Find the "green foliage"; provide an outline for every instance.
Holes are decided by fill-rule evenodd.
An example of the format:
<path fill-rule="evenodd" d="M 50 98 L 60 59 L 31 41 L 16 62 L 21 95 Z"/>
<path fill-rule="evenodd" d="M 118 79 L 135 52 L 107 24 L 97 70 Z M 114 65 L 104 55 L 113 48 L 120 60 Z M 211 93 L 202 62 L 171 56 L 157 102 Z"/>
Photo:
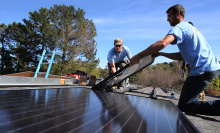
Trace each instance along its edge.
<path fill-rule="evenodd" d="M 103 78 L 104 79 L 108 77 L 109 75 L 109 71 L 107 67 L 106 68 L 101 70 L 100 78 Z"/>
<path fill-rule="evenodd" d="M 129 78 L 129 82 L 133 83 L 137 83 L 138 82 L 138 78 L 140 75 L 141 74 L 137 73 L 133 75 Z"/>
<path fill-rule="evenodd" d="M 175 66 L 174 62 L 169 62 L 170 67 L 174 67 Z"/>
<path fill-rule="evenodd" d="M 5 74 L 15 71 L 13 69 L 13 61 L 12 63 L 13 57 L 9 56 L 11 55 L 10 44 L 9 28 L 3 23 L 1 24 L 0 25 L 0 42 L 2 45 L 1 49 L 0 47 L 1 52 L 0 50 L 1 60 L 1 73 L 2 75 Z"/>
<path fill-rule="evenodd" d="M 87 69 L 84 67 L 80 67 L 79 70 L 87 72 Z"/>
<path fill-rule="evenodd" d="M 10 37 L 12 41 L 11 46 L 11 51 L 15 57 L 14 60 L 15 72 L 27 71 L 28 70 L 33 70 L 36 65 L 37 67 L 38 61 L 38 56 L 40 53 L 39 45 L 38 44 L 36 31 L 34 31 L 32 25 L 27 22 L 25 24 L 17 23 L 14 22 L 13 24 L 9 24 L 8 28 L 10 29 Z"/>
<path fill-rule="evenodd" d="M 218 77 L 214 79 L 206 89 L 205 92 L 209 94 L 216 95 L 220 96 L 220 81 L 219 77 Z"/>
<path fill-rule="evenodd" d="M 169 64 L 166 62 L 162 63 L 159 63 L 150 67 L 153 69 L 157 69 L 158 67 L 162 67 L 164 71 L 168 68 L 172 68 L 176 65 L 175 64 L 174 62 L 170 62 Z"/>
<path fill-rule="evenodd" d="M 103 69 L 101 68 L 97 68 L 93 69 L 90 73 L 90 75 L 93 75 L 97 77 L 95 78 L 101 78 Z"/>
<path fill-rule="evenodd" d="M 212 81 L 211 84 L 212 85 L 215 87 L 220 88 L 220 80 L 218 76 L 217 78 Z"/>

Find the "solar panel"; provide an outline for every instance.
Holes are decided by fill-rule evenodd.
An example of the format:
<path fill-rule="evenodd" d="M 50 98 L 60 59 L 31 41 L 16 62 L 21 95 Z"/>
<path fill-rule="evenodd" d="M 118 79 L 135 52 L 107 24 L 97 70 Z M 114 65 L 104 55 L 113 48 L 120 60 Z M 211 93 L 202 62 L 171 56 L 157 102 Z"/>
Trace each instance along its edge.
<path fill-rule="evenodd" d="M 155 100 L 148 98 L 129 95 L 125 95 L 94 90 L 83 88 L 62 88 L 60 89 L 51 89 L 29 90 L 18 90 L 0 91 L 0 132 L 18 132 L 31 133 L 40 132 L 42 133 L 47 132 L 51 133 L 58 132 L 72 132 L 76 133 L 87 132 L 95 132 L 99 133 L 106 132 L 121 132 L 130 133 L 136 132 L 140 133 L 167 132 L 177 133 L 186 132 L 199 132 L 175 106 L 171 101 Z"/>
<path fill-rule="evenodd" d="M 120 69 L 115 73 L 109 76 L 105 79 L 96 85 L 91 88 L 93 89 L 97 89 L 110 91 L 112 90 L 108 88 L 110 88 L 114 85 L 115 85 L 120 82 L 131 76 L 136 73 L 140 70 L 141 70 L 150 65 L 154 62 L 154 58 L 150 57 L 152 56 L 151 55 L 147 56 L 141 59 L 139 63 L 134 65 L 130 67 L 129 68 L 129 64 L 128 64 L 122 68 Z"/>

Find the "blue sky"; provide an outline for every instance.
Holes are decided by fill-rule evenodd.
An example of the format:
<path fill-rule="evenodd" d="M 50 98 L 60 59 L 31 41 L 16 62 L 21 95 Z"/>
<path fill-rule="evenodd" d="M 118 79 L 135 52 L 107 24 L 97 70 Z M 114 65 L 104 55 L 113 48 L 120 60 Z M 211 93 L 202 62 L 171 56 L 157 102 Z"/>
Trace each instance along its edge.
<path fill-rule="evenodd" d="M 67 5 L 73 5 L 76 9 L 81 8 L 86 12 L 85 18 L 92 19 L 96 26 L 98 36 L 94 37 L 97 43 L 97 55 L 96 57 L 100 59 L 99 67 L 104 68 L 107 63 L 107 56 L 108 52 L 113 46 L 114 39 L 121 38 L 125 46 L 129 47 L 133 56 L 142 51 L 155 42 L 165 37 L 165 36 L 171 27 L 167 21 L 167 17 L 166 10 L 171 6 L 177 4 L 182 4 L 186 10 L 185 21 L 189 21 L 193 22 L 195 26 L 205 37 L 209 43 L 216 57 L 220 60 L 220 16 L 220 7 L 219 9 L 220 1 L 218 0 L 186 0 L 184 1 L 176 0 L 107 0 L 40 0 L 3 0 L 0 5 L 0 23 L 10 24 L 14 22 L 22 22 L 22 18 L 29 18 L 29 12 L 37 11 L 42 7 L 50 9 L 54 4 L 61 5 L 63 4 Z M 178 52 L 177 46 L 173 45 L 169 45 L 161 51 L 165 52 Z M 155 59 L 154 64 L 173 61 L 163 57 L 159 57 Z"/>

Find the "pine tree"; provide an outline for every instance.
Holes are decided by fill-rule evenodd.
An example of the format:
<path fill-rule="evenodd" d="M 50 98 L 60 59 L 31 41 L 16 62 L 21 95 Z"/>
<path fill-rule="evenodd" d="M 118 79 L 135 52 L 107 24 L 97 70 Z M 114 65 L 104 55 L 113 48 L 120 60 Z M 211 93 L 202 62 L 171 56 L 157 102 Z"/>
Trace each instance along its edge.
<path fill-rule="evenodd" d="M 38 10 L 40 11 L 29 12 L 29 19 L 30 23 L 34 26 L 34 32 L 35 30 L 38 36 L 39 41 L 39 45 L 41 45 L 41 51 L 42 53 L 45 48 L 48 52 L 53 51 L 56 46 L 55 44 L 57 40 L 56 41 L 57 32 L 54 26 L 49 19 L 50 16 L 49 11 L 47 8 L 42 8 Z M 28 21 L 26 20 L 24 19 L 24 21 Z"/>
<path fill-rule="evenodd" d="M 13 64 L 13 57 L 11 56 L 10 43 L 10 39 L 9 28 L 3 23 L 4 24 L 0 24 L 0 40 L 2 41 L 0 41 L 2 45 L 1 50 L 1 75 L 10 73 L 14 71 Z"/>
<path fill-rule="evenodd" d="M 84 18 L 85 12 L 81 9 L 75 10 L 74 6 L 56 5 L 53 6 L 55 7 L 51 7 L 49 11 L 49 19 L 54 26 L 57 32 L 56 40 L 57 40 L 56 46 L 59 55 L 57 59 L 57 62 L 61 62 L 61 73 L 63 74 L 67 72 L 68 71 L 64 68 L 70 65 L 68 64 L 74 64 L 70 61 L 75 61 L 80 57 L 87 59 L 87 62 L 90 61 L 89 63 L 94 63 L 92 64 L 96 67 L 99 62 L 99 60 L 95 60 L 96 50 L 96 46 L 94 38 L 97 35 L 94 23 L 90 20 Z"/>
<path fill-rule="evenodd" d="M 39 42 L 37 37 L 38 37 L 35 31 L 33 25 L 29 22 L 31 21 L 24 21 L 25 24 L 18 23 L 14 22 L 14 23 L 9 25 L 11 40 L 12 38 L 13 42 L 11 49 L 15 57 L 14 62 L 15 68 L 15 72 L 20 72 L 24 71 L 35 70 L 38 63 L 38 57 L 40 53 L 38 42 Z"/>

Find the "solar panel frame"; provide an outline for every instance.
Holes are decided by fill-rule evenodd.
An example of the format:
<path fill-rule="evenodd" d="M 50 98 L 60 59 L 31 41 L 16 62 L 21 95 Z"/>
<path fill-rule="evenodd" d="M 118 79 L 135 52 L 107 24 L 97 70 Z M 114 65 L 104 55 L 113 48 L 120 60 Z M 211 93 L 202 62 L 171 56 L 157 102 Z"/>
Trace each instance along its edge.
<path fill-rule="evenodd" d="M 134 65 L 134 66 L 129 67 L 129 64 L 128 64 L 111 75 L 110 75 L 105 79 L 94 86 L 93 85 L 92 89 L 97 89 L 107 91 L 111 91 L 111 89 L 110 88 L 118 83 L 135 74 L 139 71 L 145 68 L 150 65 L 154 62 L 155 58 L 151 58 L 153 57 L 150 55 L 147 56 L 141 59 L 139 63 Z M 116 77 L 116 80 L 113 79 Z"/>
<path fill-rule="evenodd" d="M 169 101 L 173 104 L 173 108 L 174 106 L 175 108 L 185 120 L 193 130 L 195 132 L 200 133 L 200 132 L 189 120 L 183 113 L 184 112 L 180 111 L 178 107 L 171 101 Z"/>

